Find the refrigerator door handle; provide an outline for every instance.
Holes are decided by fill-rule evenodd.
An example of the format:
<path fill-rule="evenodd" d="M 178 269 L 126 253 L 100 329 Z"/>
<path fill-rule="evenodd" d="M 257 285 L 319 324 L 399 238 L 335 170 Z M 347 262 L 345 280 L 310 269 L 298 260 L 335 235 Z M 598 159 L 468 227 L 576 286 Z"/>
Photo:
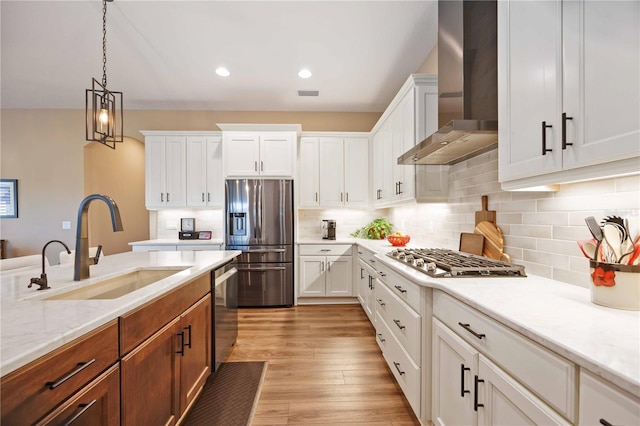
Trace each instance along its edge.
<path fill-rule="evenodd" d="M 263 195 L 264 189 L 261 181 L 258 181 L 257 188 L 257 195 L 258 199 L 257 208 L 257 214 L 256 218 L 257 222 L 257 236 L 260 235 L 260 241 L 262 241 L 264 236 L 262 232 L 263 226 L 263 211 L 262 206 L 264 193 Z"/>

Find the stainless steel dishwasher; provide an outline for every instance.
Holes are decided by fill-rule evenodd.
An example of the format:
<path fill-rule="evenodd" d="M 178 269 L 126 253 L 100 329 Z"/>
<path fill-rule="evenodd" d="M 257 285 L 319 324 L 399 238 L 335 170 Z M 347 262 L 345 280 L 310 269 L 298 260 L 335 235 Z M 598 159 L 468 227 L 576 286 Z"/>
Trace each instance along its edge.
<path fill-rule="evenodd" d="M 235 260 L 217 268 L 214 272 L 214 276 L 212 292 L 213 302 L 213 313 L 212 317 L 213 323 L 212 330 L 213 334 L 212 338 L 213 346 L 212 350 L 214 371 L 217 371 L 221 363 L 224 362 L 229 355 L 236 341 L 238 333 L 238 284 L 236 262 Z"/>

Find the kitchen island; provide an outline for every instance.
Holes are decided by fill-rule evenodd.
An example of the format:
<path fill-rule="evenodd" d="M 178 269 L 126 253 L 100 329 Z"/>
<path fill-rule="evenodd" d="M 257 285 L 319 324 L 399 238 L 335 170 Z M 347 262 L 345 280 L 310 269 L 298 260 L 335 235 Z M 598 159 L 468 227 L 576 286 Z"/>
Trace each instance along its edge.
<path fill-rule="evenodd" d="M 48 267 L 46 271 L 51 289 L 39 292 L 35 287 L 27 288 L 30 278 L 40 276 L 40 268 L 16 273 L 3 273 L 0 277 L 0 322 L 0 376 L 5 375 L 142 305 L 230 261 L 239 255 L 240 251 L 177 251 L 173 252 L 130 252 L 102 257 L 98 265 L 91 266 L 91 278 L 77 282 L 73 281 L 73 264 L 68 264 Z M 99 281 L 140 269 L 175 269 L 176 273 L 155 283 L 115 299 L 89 300 L 41 300 L 78 287 L 90 285 Z"/>

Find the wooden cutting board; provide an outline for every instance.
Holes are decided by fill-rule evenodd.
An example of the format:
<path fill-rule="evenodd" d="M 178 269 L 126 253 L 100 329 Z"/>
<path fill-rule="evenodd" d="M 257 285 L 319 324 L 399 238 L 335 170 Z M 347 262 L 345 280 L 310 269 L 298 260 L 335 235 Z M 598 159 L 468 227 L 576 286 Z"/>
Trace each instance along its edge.
<path fill-rule="evenodd" d="M 490 258 L 498 260 L 502 260 L 503 258 L 504 242 L 502 232 L 494 223 L 487 221 L 483 221 L 478 223 L 474 231 L 474 233 L 483 235 L 485 239 L 484 242 L 483 255 Z"/>
<path fill-rule="evenodd" d="M 482 234 L 474 233 L 461 233 L 460 240 L 459 251 L 472 254 L 479 255 L 483 255 L 484 243 L 485 238 Z"/>
<path fill-rule="evenodd" d="M 475 223 L 476 227 L 479 223 L 486 221 L 491 223 L 495 225 L 496 223 L 496 211 L 488 211 L 488 196 L 486 195 L 481 196 L 482 210 L 475 212 Z"/>

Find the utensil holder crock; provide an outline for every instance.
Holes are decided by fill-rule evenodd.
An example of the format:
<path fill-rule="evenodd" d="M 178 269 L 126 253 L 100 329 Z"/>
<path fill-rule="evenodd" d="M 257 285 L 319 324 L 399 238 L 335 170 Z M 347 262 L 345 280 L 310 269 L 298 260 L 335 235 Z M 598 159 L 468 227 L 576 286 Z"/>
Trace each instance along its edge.
<path fill-rule="evenodd" d="M 596 304 L 612 308 L 630 310 L 640 310 L 640 265 L 631 266 L 627 265 L 607 263 L 590 260 L 591 284 L 591 301 Z"/>

